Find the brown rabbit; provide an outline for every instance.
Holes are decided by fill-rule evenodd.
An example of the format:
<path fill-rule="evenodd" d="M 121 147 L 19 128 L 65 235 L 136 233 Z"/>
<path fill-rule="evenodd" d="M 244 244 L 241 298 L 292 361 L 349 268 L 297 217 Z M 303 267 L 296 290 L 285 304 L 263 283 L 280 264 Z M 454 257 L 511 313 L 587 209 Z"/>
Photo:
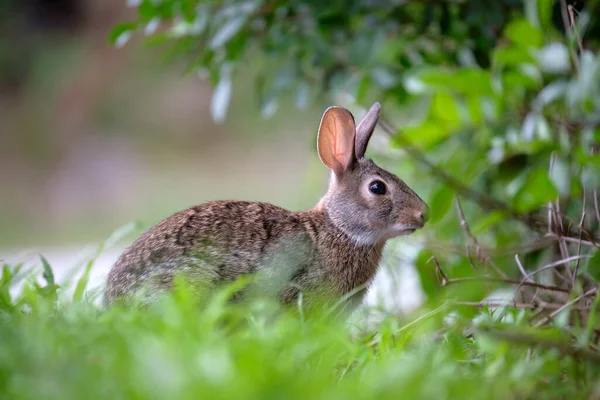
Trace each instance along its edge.
<path fill-rule="evenodd" d="M 213 201 L 179 212 L 157 224 L 138 239 L 122 254 L 108 275 L 104 302 L 109 303 L 119 298 L 130 298 L 145 287 L 144 299 L 149 300 L 170 287 L 176 274 L 181 274 L 190 281 L 210 286 L 234 280 L 245 274 L 263 274 L 260 290 L 275 293 L 284 304 L 296 300 L 300 291 L 324 294 L 326 299 L 338 300 L 348 294 L 350 307 L 360 303 L 378 268 L 383 248 L 388 239 L 409 234 L 422 227 L 427 220 L 428 208 L 422 199 L 397 177 L 364 157 L 367 145 L 378 121 L 380 105 L 376 102 L 356 128 L 351 112 L 342 107 L 330 107 L 324 113 L 318 131 L 318 151 L 321 161 L 332 171 L 328 191 L 313 209 L 292 212 L 270 204 L 244 201 Z"/>

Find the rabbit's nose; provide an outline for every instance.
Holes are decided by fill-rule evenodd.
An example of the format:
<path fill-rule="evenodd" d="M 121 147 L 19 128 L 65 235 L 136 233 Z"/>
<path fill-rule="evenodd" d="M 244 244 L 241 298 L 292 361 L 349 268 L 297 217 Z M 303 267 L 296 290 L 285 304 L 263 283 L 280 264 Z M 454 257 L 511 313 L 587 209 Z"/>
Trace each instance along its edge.
<path fill-rule="evenodd" d="M 429 219 L 429 207 L 426 205 L 424 205 L 423 209 L 417 213 L 417 217 L 424 223 L 426 223 Z"/>

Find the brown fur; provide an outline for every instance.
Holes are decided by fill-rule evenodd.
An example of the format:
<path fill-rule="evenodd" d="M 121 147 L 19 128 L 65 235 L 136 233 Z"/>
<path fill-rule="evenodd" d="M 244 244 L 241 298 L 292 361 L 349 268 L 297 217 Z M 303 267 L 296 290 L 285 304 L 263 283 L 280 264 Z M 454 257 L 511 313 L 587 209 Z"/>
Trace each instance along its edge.
<path fill-rule="evenodd" d="M 355 132 L 353 118 L 347 110 L 335 107 L 325 112 L 319 133 L 319 153 L 323 162 L 333 170 L 328 192 L 313 209 L 292 212 L 270 204 L 240 201 L 215 201 L 184 210 L 157 224 L 138 239 L 124 252 L 109 273 L 105 297 L 107 304 L 121 297 L 131 297 L 143 287 L 149 288 L 148 297 L 152 297 L 171 286 L 175 275 L 181 273 L 192 282 L 210 286 L 232 281 L 246 274 L 257 274 L 263 278 L 256 283 L 261 293 L 274 293 L 285 303 L 294 302 L 300 290 L 326 294 L 327 298 L 336 299 L 370 283 L 375 275 L 386 240 L 421 228 L 426 221 L 427 206 L 403 181 L 363 157 L 365 148 L 376 124 L 379 108 L 376 103 Z M 367 187 L 374 179 L 384 181 L 388 191 L 385 195 L 373 195 Z M 364 289 L 352 297 L 352 303 L 359 303 L 364 293 Z"/>

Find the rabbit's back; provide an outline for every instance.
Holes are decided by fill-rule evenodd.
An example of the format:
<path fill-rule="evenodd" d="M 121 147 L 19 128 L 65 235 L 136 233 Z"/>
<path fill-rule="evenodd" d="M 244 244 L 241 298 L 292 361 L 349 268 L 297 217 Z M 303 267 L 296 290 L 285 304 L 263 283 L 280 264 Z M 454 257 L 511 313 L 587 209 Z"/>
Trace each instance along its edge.
<path fill-rule="evenodd" d="M 318 222 L 301 219 L 294 213 L 271 204 L 241 201 L 218 201 L 207 203 L 179 212 L 157 224 L 138 239 L 123 253 L 109 273 L 105 295 L 108 302 L 122 296 L 128 297 L 141 286 L 147 285 L 151 295 L 171 287 L 175 274 L 182 273 L 189 281 L 210 286 L 220 282 L 230 282 L 245 274 L 263 271 L 267 274 L 270 288 L 280 291 L 283 283 L 302 279 L 302 272 L 315 262 Z"/>

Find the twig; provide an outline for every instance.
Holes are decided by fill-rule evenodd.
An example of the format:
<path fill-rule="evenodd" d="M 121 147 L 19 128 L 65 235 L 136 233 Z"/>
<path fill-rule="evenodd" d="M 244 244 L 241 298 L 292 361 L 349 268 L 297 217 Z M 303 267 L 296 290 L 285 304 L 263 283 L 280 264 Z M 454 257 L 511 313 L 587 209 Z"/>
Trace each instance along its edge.
<path fill-rule="evenodd" d="M 584 348 L 577 348 L 572 346 L 567 342 L 551 339 L 544 337 L 537 337 L 521 333 L 499 330 L 486 327 L 480 327 L 476 329 L 482 333 L 504 340 L 529 346 L 535 346 L 547 348 L 553 348 L 559 350 L 562 354 L 600 363 L 600 354 L 594 351 Z"/>
<path fill-rule="evenodd" d="M 570 225 L 569 224 L 568 230 L 564 231 L 561 226 L 561 232 L 562 236 L 568 237 L 572 237 L 571 234 L 576 232 L 572 232 L 571 227 L 572 223 L 578 227 L 577 234 L 582 233 L 582 235 L 586 237 L 585 238 L 589 240 L 593 240 L 594 236 L 589 232 L 583 228 L 579 228 L 579 223 L 575 220 L 567 215 L 562 213 L 559 211 L 554 211 L 557 215 L 557 219 L 559 214 L 563 220 L 564 219 L 568 220 Z"/>
<path fill-rule="evenodd" d="M 491 256 L 501 257 L 502 256 L 513 255 L 516 253 L 526 253 L 547 248 L 554 243 L 554 239 L 552 237 L 546 236 L 524 244 L 505 246 L 496 248 L 482 247 L 485 252 Z M 437 249 L 448 253 L 463 254 L 463 246 L 449 242 L 435 241 L 427 241 L 424 247 L 431 249 Z M 472 245 L 468 244 L 463 245 L 469 248 L 469 252 L 471 251 Z"/>
<path fill-rule="evenodd" d="M 526 281 L 527 274 L 519 258 L 518 254 L 515 254 L 515 260 L 518 266 L 521 273 L 525 279 Z"/>
<path fill-rule="evenodd" d="M 580 240 L 576 238 L 566 236 L 561 238 L 567 242 L 580 243 L 584 245 L 589 246 L 596 247 L 596 248 L 600 247 L 600 243 L 591 241 L 584 240 Z M 555 234 L 549 234 L 548 236 L 558 239 L 558 236 Z"/>
<path fill-rule="evenodd" d="M 444 286 L 457 283 L 478 281 L 485 282 L 505 283 L 523 286 L 534 287 L 551 291 L 557 291 L 566 293 L 570 293 L 568 289 L 562 288 L 556 286 L 540 284 L 531 281 L 523 282 L 514 279 L 504 278 L 482 277 L 464 277 L 462 278 L 458 278 L 446 279 Z"/>
<path fill-rule="evenodd" d="M 600 225 L 600 210 L 598 204 L 597 189 L 594 189 L 593 193 L 594 205 L 595 213 L 597 221 Z"/>
<path fill-rule="evenodd" d="M 455 197 L 457 210 L 458 210 L 461 225 L 467 236 L 471 241 L 475 247 L 477 252 L 477 255 L 482 257 L 485 262 L 493 267 L 500 276 L 504 278 L 509 278 L 495 263 L 487 254 L 480 245 L 477 239 L 472 234 L 470 230 L 467 222 L 464 215 L 458 196 Z"/>
<path fill-rule="evenodd" d="M 584 298 L 597 293 L 599 287 L 594 287 L 583 294 L 572 300 L 566 303 L 536 323 L 533 327 L 539 327 L 547 322 L 553 318 L 558 314 L 570 306 L 576 303 L 580 300 Z"/>
<path fill-rule="evenodd" d="M 571 29 L 574 33 L 577 41 L 580 53 L 580 54 L 584 52 L 582 41 L 580 36 L 576 29 L 576 24 L 574 12 L 576 11 L 572 5 L 568 5 L 568 9 L 570 20 L 571 25 Z"/>
<path fill-rule="evenodd" d="M 582 215 L 579 224 L 580 231 L 579 232 L 579 238 L 577 252 L 578 255 L 581 255 L 581 238 L 583 231 L 583 225 L 585 221 L 586 213 L 586 192 L 584 187 L 583 190 L 583 194 Z M 580 259 L 577 259 L 573 275 L 572 282 L 571 286 L 574 288 L 576 283 L 576 279 L 578 274 L 579 269 Z"/>
<path fill-rule="evenodd" d="M 477 270 L 477 269 L 471 257 L 470 248 L 468 244 L 465 244 L 465 249 L 466 255 L 470 265 L 471 266 L 473 270 Z"/>
<path fill-rule="evenodd" d="M 441 277 L 441 281 L 439 281 L 439 276 L 438 278 L 438 282 L 441 286 L 445 286 L 448 281 L 448 279 L 446 275 L 442 269 L 436 257 L 432 256 L 428 261 L 428 263 L 432 261 L 433 261 L 436 267 L 437 274 L 438 273 Z"/>
<path fill-rule="evenodd" d="M 561 0 L 561 14 L 566 35 L 569 36 L 572 28 L 569 21 L 569 14 L 567 5 L 566 0 Z M 570 50 L 574 65 L 576 70 L 579 71 L 579 61 L 575 51 L 571 48 Z"/>
<path fill-rule="evenodd" d="M 530 273 L 523 278 L 522 283 L 517 289 L 518 291 L 522 285 L 523 286 L 532 276 L 533 276 L 545 270 L 552 268 L 554 268 L 562 264 L 565 264 L 572 261 L 582 258 L 589 258 L 592 256 L 586 255 L 581 255 L 577 256 L 573 256 L 566 259 L 562 259 L 546 265 Z"/>
<path fill-rule="evenodd" d="M 537 309 L 556 310 L 564 306 L 562 304 L 546 303 L 542 305 L 529 302 L 501 301 L 483 301 L 479 302 L 457 301 L 450 301 L 449 304 L 453 305 L 475 307 L 479 307 L 479 308 L 487 306 L 488 307 L 495 308 L 504 307 L 522 309 L 530 309 L 532 310 Z M 587 308 L 580 307 L 576 307 L 575 309 L 582 310 L 587 310 Z"/>
<path fill-rule="evenodd" d="M 516 302 L 516 297 L 519 293 L 521 295 L 521 299 L 525 302 L 525 296 L 524 292 L 520 290 L 520 286 L 525 286 L 525 283 L 528 283 L 535 282 L 531 279 L 527 279 L 527 274 L 519 258 L 519 254 L 515 254 L 515 260 L 524 279 L 523 278 L 524 285 L 520 285 L 514 294 L 513 298 Z M 539 292 L 539 289 L 536 289 L 536 290 L 531 301 L 533 303 Z"/>

